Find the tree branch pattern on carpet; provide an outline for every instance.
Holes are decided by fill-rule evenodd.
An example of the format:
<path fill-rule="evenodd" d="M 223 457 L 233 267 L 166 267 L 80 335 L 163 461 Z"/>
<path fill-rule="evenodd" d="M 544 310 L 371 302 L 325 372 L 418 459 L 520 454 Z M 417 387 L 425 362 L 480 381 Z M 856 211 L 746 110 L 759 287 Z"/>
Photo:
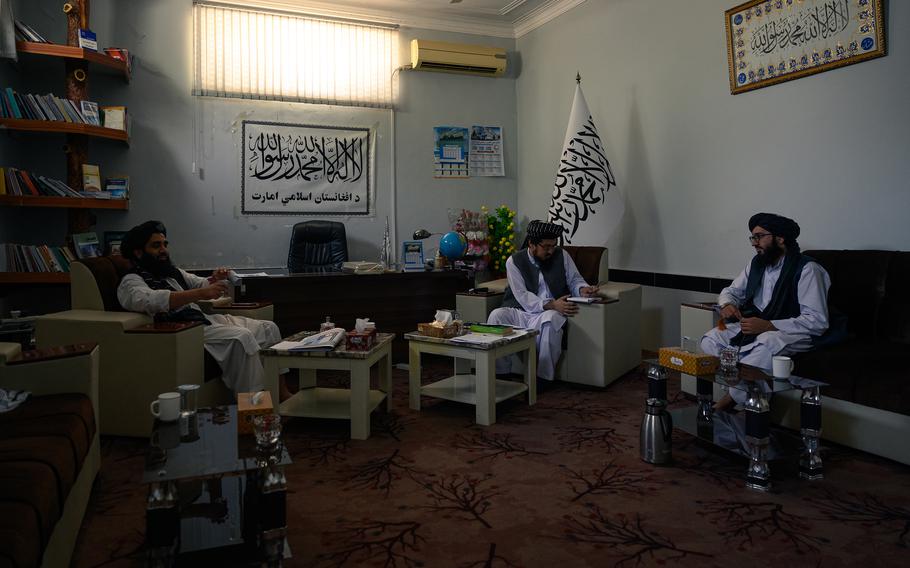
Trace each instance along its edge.
<path fill-rule="evenodd" d="M 754 546 L 767 547 L 769 539 L 775 538 L 782 543 L 792 545 L 797 553 L 819 552 L 818 546 L 830 543 L 827 538 L 810 534 L 812 527 L 806 517 L 785 512 L 782 504 L 771 502 L 732 501 L 719 499 L 706 501 L 702 500 L 696 501 L 700 509 L 699 513 L 709 518 L 712 523 L 722 528 L 719 534 L 732 540 L 743 550 Z"/>
<path fill-rule="evenodd" d="M 568 484 L 575 496 L 570 500 L 577 501 L 593 495 L 614 495 L 622 493 L 645 495 L 660 488 L 660 484 L 655 478 L 653 472 L 628 468 L 616 464 L 614 460 L 600 468 L 592 469 L 589 473 L 573 470 L 566 466 L 561 466 L 564 472 L 570 479 Z"/>

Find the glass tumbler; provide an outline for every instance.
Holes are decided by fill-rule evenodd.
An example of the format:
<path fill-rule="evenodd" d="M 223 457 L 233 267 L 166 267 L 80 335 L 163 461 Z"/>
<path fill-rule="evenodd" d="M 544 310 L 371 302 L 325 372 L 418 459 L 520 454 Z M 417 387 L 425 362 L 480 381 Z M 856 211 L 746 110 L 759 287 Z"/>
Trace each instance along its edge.
<path fill-rule="evenodd" d="M 182 416 L 192 416 L 196 414 L 197 408 L 197 395 L 200 385 L 196 384 L 184 384 L 177 387 L 181 397 L 181 401 L 180 412 Z"/>
<path fill-rule="evenodd" d="M 253 417 L 253 424 L 255 437 L 257 446 L 264 448 L 270 448 L 276 446 L 280 440 L 281 428 L 281 417 L 277 414 L 262 414 Z"/>
<path fill-rule="evenodd" d="M 720 349 L 719 356 L 720 370 L 725 373 L 735 373 L 737 370 L 737 365 L 739 361 L 739 348 L 735 346 L 728 346 Z"/>

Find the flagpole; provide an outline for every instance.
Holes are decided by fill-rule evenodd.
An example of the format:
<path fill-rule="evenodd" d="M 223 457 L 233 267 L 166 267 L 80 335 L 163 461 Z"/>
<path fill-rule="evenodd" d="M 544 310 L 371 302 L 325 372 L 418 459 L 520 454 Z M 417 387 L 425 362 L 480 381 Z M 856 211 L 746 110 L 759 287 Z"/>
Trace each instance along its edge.
<path fill-rule="evenodd" d="M 580 78 L 580 74 L 577 70 L 576 79 L 576 83 L 580 85 L 581 77 Z"/>

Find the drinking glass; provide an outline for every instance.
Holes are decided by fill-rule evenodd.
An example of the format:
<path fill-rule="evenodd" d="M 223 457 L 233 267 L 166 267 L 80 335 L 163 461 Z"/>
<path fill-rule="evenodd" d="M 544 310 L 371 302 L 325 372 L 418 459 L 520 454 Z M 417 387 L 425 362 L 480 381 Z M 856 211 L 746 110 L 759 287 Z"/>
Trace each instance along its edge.
<path fill-rule="evenodd" d="M 198 384 L 184 384 L 178 386 L 178 391 L 181 396 L 181 405 L 180 412 L 181 416 L 191 416 L 196 414 L 197 406 L 197 393 L 200 387 Z"/>
<path fill-rule="evenodd" d="M 262 414 L 253 417 L 254 432 L 256 440 L 257 446 L 264 448 L 269 448 L 277 445 L 280 439 L 281 429 L 281 417 L 277 414 Z"/>

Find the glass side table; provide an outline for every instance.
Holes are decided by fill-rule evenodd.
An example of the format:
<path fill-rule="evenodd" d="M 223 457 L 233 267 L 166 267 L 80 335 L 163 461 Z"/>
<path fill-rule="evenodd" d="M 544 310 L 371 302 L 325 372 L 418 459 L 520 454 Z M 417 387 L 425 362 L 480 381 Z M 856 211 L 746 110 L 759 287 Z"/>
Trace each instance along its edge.
<path fill-rule="evenodd" d="M 827 383 L 794 376 L 782 380 L 770 377 L 760 369 L 742 364 L 734 374 L 720 373 L 696 376 L 696 405 L 671 410 L 673 425 L 699 439 L 747 457 L 749 462 L 746 474 L 746 487 L 767 492 L 771 487 L 769 461 L 786 458 L 790 452 L 784 436 L 774 436 L 771 430 L 770 415 L 773 394 L 797 390 L 801 391 L 800 408 L 800 434 L 802 441 L 799 462 L 799 474 L 802 479 L 816 480 L 824 478 L 823 464 L 819 451 L 819 440 L 821 432 L 821 390 Z M 672 373 L 678 376 L 679 372 L 663 366 L 655 359 L 645 361 L 647 370 L 649 398 L 667 399 L 667 381 Z M 717 412 L 713 411 L 713 384 L 748 393 L 741 413 Z"/>

